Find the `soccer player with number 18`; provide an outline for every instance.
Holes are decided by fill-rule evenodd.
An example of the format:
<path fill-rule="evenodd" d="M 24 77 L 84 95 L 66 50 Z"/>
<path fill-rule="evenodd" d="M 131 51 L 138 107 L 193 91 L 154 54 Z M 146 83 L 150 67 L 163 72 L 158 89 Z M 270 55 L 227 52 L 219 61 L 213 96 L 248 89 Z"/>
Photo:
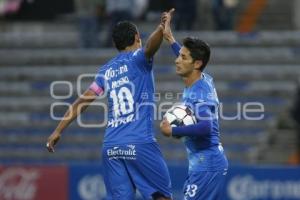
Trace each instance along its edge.
<path fill-rule="evenodd" d="M 171 15 L 165 22 L 164 37 L 170 44 L 177 57 L 175 61 L 176 67 L 176 72 L 183 80 L 186 86 L 183 92 L 183 100 L 184 104 L 192 109 L 195 115 L 197 123 L 190 125 L 176 127 L 172 127 L 166 118 L 161 123 L 161 132 L 166 136 L 172 136 L 177 138 L 181 138 L 185 145 L 187 150 L 189 162 L 189 175 L 184 185 L 184 200 L 222 200 L 222 189 L 227 171 L 228 167 L 228 162 L 221 144 L 219 135 L 218 112 L 218 108 L 219 102 L 212 78 L 208 74 L 203 72 L 210 58 L 210 48 L 206 43 L 199 39 L 188 37 L 184 39 L 182 47 L 176 42 L 172 34 L 170 26 Z"/>
<path fill-rule="evenodd" d="M 172 198 L 171 191 L 171 184 L 168 170 L 162 154 L 154 137 L 153 122 L 154 87 L 152 67 L 154 54 L 158 50 L 163 39 L 164 20 L 173 10 L 162 14 L 162 21 L 155 31 L 149 37 L 145 47 L 142 49 L 141 39 L 137 27 L 130 22 L 121 22 L 116 25 L 113 31 L 112 36 L 115 45 L 120 53 L 100 68 L 95 80 L 90 87 L 71 107 L 65 115 L 65 120 L 61 121 L 56 129 L 48 139 L 47 147 L 50 152 L 54 151 L 53 147 L 59 139 L 62 131 L 84 110 L 84 106 L 79 107 L 84 103 L 87 104 L 95 100 L 97 95 L 102 95 L 106 94 L 108 99 L 108 120 L 102 149 L 103 171 L 104 180 L 107 192 L 107 200 L 133 200 L 137 188 L 145 199 L 164 200 L 169 200 Z M 150 99 L 142 98 L 145 93 Z"/>

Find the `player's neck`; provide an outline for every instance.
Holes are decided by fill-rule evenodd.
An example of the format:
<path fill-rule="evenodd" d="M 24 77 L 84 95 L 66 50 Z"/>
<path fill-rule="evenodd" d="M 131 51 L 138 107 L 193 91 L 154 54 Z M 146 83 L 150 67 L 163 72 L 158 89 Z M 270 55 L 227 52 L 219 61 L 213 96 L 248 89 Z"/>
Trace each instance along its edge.
<path fill-rule="evenodd" d="M 136 44 L 132 44 L 134 45 L 128 46 L 121 52 L 129 52 L 137 50 L 139 48 Z"/>
<path fill-rule="evenodd" d="M 200 79 L 201 79 L 202 75 L 202 72 L 197 72 L 199 73 L 192 73 L 190 76 L 186 77 L 183 78 L 185 85 L 188 87 L 192 86 L 194 83 Z"/>

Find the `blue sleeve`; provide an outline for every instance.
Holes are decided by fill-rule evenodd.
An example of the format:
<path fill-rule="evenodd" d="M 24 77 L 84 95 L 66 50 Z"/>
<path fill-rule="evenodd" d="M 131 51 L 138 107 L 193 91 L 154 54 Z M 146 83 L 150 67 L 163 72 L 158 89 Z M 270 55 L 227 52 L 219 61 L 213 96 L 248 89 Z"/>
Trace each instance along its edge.
<path fill-rule="evenodd" d="M 146 58 L 145 52 L 144 48 L 140 48 L 138 49 L 133 53 L 133 57 L 136 62 L 138 66 L 139 67 L 143 69 L 148 71 L 152 70 L 153 60 L 153 58 L 149 59 Z"/>
<path fill-rule="evenodd" d="M 173 51 L 177 58 L 179 56 L 179 52 L 181 48 L 180 44 L 178 42 L 174 42 L 171 46 L 171 47 Z"/>
<path fill-rule="evenodd" d="M 100 87 L 104 89 L 105 87 L 105 76 L 103 72 L 104 71 L 99 70 L 95 78 L 95 83 Z"/>
<path fill-rule="evenodd" d="M 213 115 L 209 107 L 210 106 L 204 105 L 199 108 L 196 117 L 197 115 L 198 122 L 197 124 L 179 127 L 173 127 L 172 130 L 172 135 L 175 136 L 201 136 L 210 134 L 211 132 L 213 120 Z"/>

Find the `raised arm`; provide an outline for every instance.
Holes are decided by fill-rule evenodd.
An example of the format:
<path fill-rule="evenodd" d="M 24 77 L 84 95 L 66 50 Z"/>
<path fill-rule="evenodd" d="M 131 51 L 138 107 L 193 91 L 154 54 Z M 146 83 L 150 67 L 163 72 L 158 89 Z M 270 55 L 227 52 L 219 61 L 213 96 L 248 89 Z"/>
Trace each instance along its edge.
<path fill-rule="evenodd" d="M 162 42 L 163 38 L 163 33 L 165 20 L 167 19 L 167 15 L 171 15 L 174 11 L 175 9 L 173 8 L 167 12 L 163 13 L 162 16 L 161 22 L 156 29 L 149 37 L 146 43 L 145 48 L 145 54 L 147 58 L 147 59 L 151 59 L 157 51 L 159 48 Z"/>
<path fill-rule="evenodd" d="M 181 48 L 180 44 L 176 42 L 176 41 L 172 33 L 171 26 L 171 24 L 172 14 L 170 14 L 166 16 L 165 25 L 163 32 L 163 36 L 166 41 L 170 44 L 172 49 L 174 53 L 177 57 L 179 56 L 179 52 Z"/>
<path fill-rule="evenodd" d="M 168 15 L 167 14 L 165 21 L 164 26 L 165 24 L 163 31 L 163 36 L 166 41 L 171 45 L 176 42 L 176 41 L 172 33 L 171 26 L 172 13 Z"/>
<path fill-rule="evenodd" d="M 97 96 L 93 90 L 88 89 L 71 105 L 66 113 L 65 112 L 64 118 L 60 121 L 58 125 L 54 131 L 48 138 L 46 146 L 49 152 L 54 152 L 54 147 L 56 143 L 57 143 L 61 136 L 61 134 L 65 128 L 67 128 L 72 121 L 87 108 L 89 104 L 95 100 Z"/>

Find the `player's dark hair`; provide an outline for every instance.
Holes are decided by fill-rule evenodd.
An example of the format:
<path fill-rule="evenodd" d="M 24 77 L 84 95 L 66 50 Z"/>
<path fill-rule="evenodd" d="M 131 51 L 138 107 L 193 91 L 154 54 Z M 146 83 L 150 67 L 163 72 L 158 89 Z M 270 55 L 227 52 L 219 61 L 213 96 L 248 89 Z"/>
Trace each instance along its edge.
<path fill-rule="evenodd" d="M 118 50 L 124 50 L 127 46 L 131 46 L 134 42 L 135 38 L 135 36 L 138 32 L 136 25 L 128 21 L 121 21 L 114 26 L 112 34 L 112 38 L 115 45 Z"/>
<path fill-rule="evenodd" d="M 209 45 L 205 42 L 199 39 L 190 37 L 186 37 L 185 39 L 184 37 L 183 43 L 184 47 L 186 47 L 190 52 L 190 54 L 193 59 L 193 61 L 200 60 L 201 60 L 203 64 L 202 65 L 200 68 L 200 71 L 203 71 L 205 68 L 210 58 L 210 49 Z"/>

